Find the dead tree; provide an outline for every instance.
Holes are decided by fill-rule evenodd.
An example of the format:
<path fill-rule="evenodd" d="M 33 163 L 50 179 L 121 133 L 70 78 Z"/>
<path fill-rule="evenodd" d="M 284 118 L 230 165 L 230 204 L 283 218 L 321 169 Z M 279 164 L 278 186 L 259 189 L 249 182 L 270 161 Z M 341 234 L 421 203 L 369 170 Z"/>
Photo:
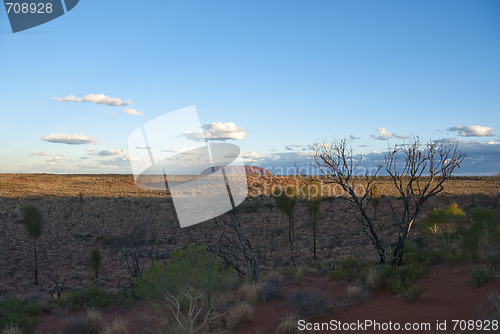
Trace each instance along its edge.
<path fill-rule="evenodd" d="M 360 224 L 365 235 L 367 235 L 378 254 L 381 263 L 385 263 L 385 250 L 374 226 L 374 223 L 368 211 L 368 207 L 370 203 L 370 196 L 375 186 L 375 181 L 379 172 L 383 166 L 381 165 L 373 169 L 366 169 L 363 174 L 358 168 L 362 160 L 362 156 L 355 157 L 347 139 L 333 141 L 331 144 L 317 144 L 313 146 L 313 163 L 318 169 L 320 173 L 326 176 L 326 183 L 332 184 L 336 187 L 339 186 L 346 195 L 340 197 L 352 204 L 356 209 L 353 213 L 356 219 Z"/>
<path fill-rule="evenodd" d="M 386 169 L 399 193 L 403 206 L 400 220 L 398 222 L 399 229 L 398 240 L 393 253 L 392 264 L 397 266 L 401 264 L 404 246 L 414 223 L 424 203 L 431 197 L 439 193 L 444 189 L 443 185 L 445 181 L 449 179 L 460 165 L 465 157 L 464 153 L 458 149 L 458 143 L 432 142 L 423 145 L 417 136 L 406 143 L 396 145 L 387 153 L 385 161 Z"/>
<path fill-rule="evenodd" d="M 131 233 L 123 238 L 122 243 L 122 255 L 127 269 L 133 278 L 141 277 L 147 265 L 143 260 L 144 258 L 149 259 L 149 263 L 159 259 L 158 242 L 155 233 L 145 224 L 135 224 L 132 229 Z"/>
<path fill-rule="evenodd" d="M 458 144 L 450 142 L 431 142 L 423 145 L 416 136 L 407 143 L 396 145 L 385 156 L 385 168 L 398 192 L 403 203 L 401 217 L 396 219 L 399 227 L 399 232 L 391 263 L 398 267 L 401 263 L 405 244 L 412 226 L 424 203 L 431 197 L 442 191 L 444 182 L 449 179 L 460 165 L 465 157 L 464 153 L 458 149 Z M 355 159 L 347 140 L 339 140 L 330 144 L 318 144 L 314 146 L 314 162 L 322 174 L 326 175 L 328 182 L 340 186 L 347 194 L 343 199 L 347 200 L 357 208 L 356 219 L 361 223 L 364 233 L 368 236 L 379 255 L 381 263 L 385 262 L 385 251 L 374 227 L 373 220 L 368 209 L 368 204 L 372 202 L 372 209 L 376 209 L 380 203 L 373 205 L 373 197 L 377 192 L 375 181 L 379 172 L 383 165 L 374 168 L 371 173 L 369 168 L 365 173 L 364 178 L 354 175 L 362 160 L 362 155 Z M 394 211 L 393 205 L 389 202 Z"/>
<path fill-rule="evenodd" d="M 218 234 L 215 243 L 208 243 L 203 234 L 204 243 L 209 250 L 217 255 L 227 264 L 231 266 L 242 276 L 246 276 L 250 277 L 257 282 L 260 272 L 259 260 L 254 250 L 251 242 L 243 230 L 238 216 L 234 209 L 226 214 L 218 217 L 214 219 Z"/>
<path fill-rule="evenodd" d="M 59 298 L 61 297 L 63 292 L 67 290 L 67 280 L 72 273 L 73 255 L 70 251 L 67 256 L 66 262 L 67 262 L 65 266 L 57 266 L 56 262 L 52 261 L 50 269 L 41 271 L 42 276 L 45 278 L 42 282 L 41 287 L 48 292 L 52 299 Z"/>

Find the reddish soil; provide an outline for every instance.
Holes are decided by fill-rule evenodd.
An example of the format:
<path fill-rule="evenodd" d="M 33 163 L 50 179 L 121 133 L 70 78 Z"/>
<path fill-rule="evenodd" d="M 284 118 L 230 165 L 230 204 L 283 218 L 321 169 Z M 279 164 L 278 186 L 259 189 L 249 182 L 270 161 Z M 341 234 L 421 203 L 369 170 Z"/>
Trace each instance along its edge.
<path fill-rule="evenodd" d="M 500 291 L 500 277 L 496 277 L 480 287 L 474 287 L 471 283 L 470 273 L 472 266 L 460 267 L 438 266 L 431 267 L 430 272 L 417 283 L 427 288 L 420 297 L 413 301 L 407 302 L 399 296 L 391 294 L 388 287 L 382 288 L 376 292 L 367 300 L 349 305 L 347 301 L 347 283 L 332 282 L 320 277 L 309 277 L 298 286 L 288 289 L 284 300 L 294 291 L 316 291 L 329 298 L 333 303 L 334 309 L 346 302 L 346 306 L 327 314 L 307 320 L 312 323 L 323 323 L 336 320 L 342 323 L 349 323 L 368 320 L 387 323 L 391 321 L 395 323 L 431 323 L 431 331 L 412 331 L 416 333 L 460 333 L 459 329 L 453 330 L 453 320 L 471 320 L 482 319 L 484 315 L 481 309 L 486 303 L 487 295 L 493 291 Z M 283 301 L 275 301 L 256 305 L 254 317 L 251 322 L 233 331 L 234 334 L 270 334 L 275 333 L 277 323 L 282 316 L 290 311 Z M 397 331 L 377 331 L 372 328 L 368 328 L 364 331 L 348 331 L 350 333 L 391 333 Z M 447 323 L 447 331 L 436 331 L 436 321 Z M 315 333 L 346 333 L 347 331 L 331 331 L 324 330 Z"/>
<path fill-rule="evenodd" d="M 500 277 L 496 277 L 480 287 L 474 287 L 471 283 L 470 272 L 473 267 L 469 265 L 464 267 L 432 266 L 428 274 L 417 282 L 426 288 L 423 294 L 414 301 L 407 302 L 399 296 L 391 294 L 387 287 L 381 288 L 366 300 L 356 303 L 348 302 L 347 295 L 348 282 L 329 281 L 325 276 L 307 276 L 298 286 L 289 282 L 285 284 L 283 299 L 275 300 L 255 305 L 255 312 L 251 321 L 231 332 L 235 334 L 273 334 L 281 317 L 291 313 L 287 300 L 295 291 L 318 293 L 321 298 L 326 298 L 334 310 L 322 316 L 308 319 L 309 323 L 324 323 L 333 320 L 343 323 L 350 323 L 368 320 L 380 323 L 429 323 L 432 327 L 431 333 L 459 333 L 461 330 L 453 330 L 453 320 L 474 320 L 484 318 L 484 313 L 481 309 L 486 303 L 487 295 L 493 291 L 500 291 Z M 135 305 L 130 307 L 114 306 L 103 309 L 104 322 L 109 322 L 116 318 L 126 319 L 131 333 L 138 333 L 146 328 L 152 328 L 157 320 L 156 312 L 151 307 L 144 305 Z M 57 310 L 50 314 L 44 314 L 35 334 L 51 334 L 60 333 L 68 317 L 81 313 L 83 311 Z M 391 333 L 395 331 L 377 331 L 370 328 L 365 331 L 349 331 L 349 333 Z M 436 331 L 436 321 L 447 323 L 447 331 Z M 344 333 L 345 331 L 316 331 L 316 333 Z M 413 332 L 424 333 L 429 331 L 418 330 Z"/>

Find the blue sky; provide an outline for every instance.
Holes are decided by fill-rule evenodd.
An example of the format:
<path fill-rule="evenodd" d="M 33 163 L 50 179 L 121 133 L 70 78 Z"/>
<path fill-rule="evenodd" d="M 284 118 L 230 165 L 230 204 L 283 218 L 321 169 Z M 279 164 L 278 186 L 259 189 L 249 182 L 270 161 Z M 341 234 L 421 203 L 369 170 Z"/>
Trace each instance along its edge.
<path fill-rule="evenodd" d="M 146 1 L 100 1 L 82 0 L 72 11 L 46 24 L 15 34 L 11 32 L 4 7 L 0 9 L 0 59 L 2 66 L 0 78 L 0 172 L 89 173 L 131 173 L 127 138 L 137 127 L 163 114 L 192 105 L 196 106 L 201 122 L 211 131 L 240 146 L 249 163 L 266 167 L 289 166 L 306 158 L 308 145 L 321 141 L 353 136 L 352 146 L 359 153 L 375 156 L 406 136 L 418 135 L 425 141 L 433 139 L 456 139 L 469 156 L 460 170 L 461 174 L 497 174 L 500 170 L 500 1 Z M 80 103 L 54 100 L 67 97 Z"/>

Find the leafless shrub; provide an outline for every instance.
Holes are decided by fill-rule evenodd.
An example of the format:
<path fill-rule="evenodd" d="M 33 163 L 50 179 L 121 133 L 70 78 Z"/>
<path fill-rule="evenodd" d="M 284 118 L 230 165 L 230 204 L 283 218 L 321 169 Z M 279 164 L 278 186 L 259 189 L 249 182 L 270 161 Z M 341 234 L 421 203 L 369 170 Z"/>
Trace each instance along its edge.
<path fill-rule="evenodd" d="M 147 265 L 154 260 L 159 260 L 159 245 L 155 234 L 152 229 L 147 228 L 147 224 L 135 224 L 132 229 L 132 231 L 121 240 L 121 244 L 122 248 L 121 252 L 127 268 L 132 277 L 141 277 Z M 149 259 L 149 261 L 144 261 L 144 259 Z"/>
<path fill-rule="evenodd" d="M 257 281 L 260 274 L 260 267 L 259 260 L 250 240 L 242 227 L 237 213 L 233 210 L 227 214 L 215 218 L 215 223 L 218 233 L 215 243 L 207 240 L 202 236 L 204 242 L 212 253 L 217 254 L 226 264 L 231 266 L 242 276 L 251 277 L 253 281 Z"/>
<path fill-rule="evenodd" d="M 200 291 L 187 291 L 182 296 L 185 300 L 186 305 L 187 305 L 185 310 L 182 304 L 180 298 L 167 293 L 165 304 L 169 309 L 175 325 L 175 332 L 181 334 L 205 333 L 211 320 L 215 319 L 215 314 L 212 313 L 212 307 L 207 304 L 204 294 Z M 161 324 L 164 326 L 168 326 L 168 322 L 164 319 Z"/>

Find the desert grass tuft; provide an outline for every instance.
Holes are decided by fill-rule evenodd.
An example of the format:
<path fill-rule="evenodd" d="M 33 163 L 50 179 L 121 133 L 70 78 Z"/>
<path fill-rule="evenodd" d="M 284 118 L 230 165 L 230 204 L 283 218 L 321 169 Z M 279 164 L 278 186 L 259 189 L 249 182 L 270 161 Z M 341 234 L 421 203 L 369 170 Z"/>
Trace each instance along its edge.
<path fill-rule="evenodd" d="M 283 316 L 277 326 L 275 334 L 308 334 L 315 333 L 310 331 L 306 330 L 299 331 L 298 327 L 298 323 L 299 319 L 298 317 L 294 315 L 289 314 L 284 316 Z"/>
<path fill-rule="evenodd" d="M 112 323 L 105 325 L 104 328 L 100 333 L 101 334 L 126 334 L 130 333 L 128 331 L 126 322 L 122 319 L 115 319 Z"/>
<path fill-rule="evenodd" d="M 362 285 L 356 284 L 358 285 L 353 285 L 348 287 L 347 289 L 348 299 L 351 301 L 360 301 L 368 298 L 369 296 L 369 291 Z"/>
<path fill-rule="evenodd" d="M 86 314 L 88 327 L 89 327 L 91 331 L 96 332 L 100 331 L 102 327 L 103 321 L 102 315 L 101 312 L 94 308 L 92 309 L 87 310 Z"/>
<path fill-rule="evenodd" d="M 23 333 L 18 327 L 13 325 L 10 325 L 6 327 L 1 331 L 1 334 L 23 334 Z"/>
<path fill-rule="evenodd" d="M 241 286 L 239 290 L 241 295 L 241 299 L 251 304 L 254 304 L 258 302 L 263 301 L 264 297 L 263 298 L 264 289 L 265 287 L 263 283 L 259 282 L 255 283 L 245 283 Z"/>
<path fill-rule="evenodd" d="M 252 306 L 246 302 L 241 302 L 230 309 L 228 313 L 227 324 L 228 329 L 234 329 L 238 327 L 244 323 L 249 321 L 253 318 L 254 310 Z"/>

